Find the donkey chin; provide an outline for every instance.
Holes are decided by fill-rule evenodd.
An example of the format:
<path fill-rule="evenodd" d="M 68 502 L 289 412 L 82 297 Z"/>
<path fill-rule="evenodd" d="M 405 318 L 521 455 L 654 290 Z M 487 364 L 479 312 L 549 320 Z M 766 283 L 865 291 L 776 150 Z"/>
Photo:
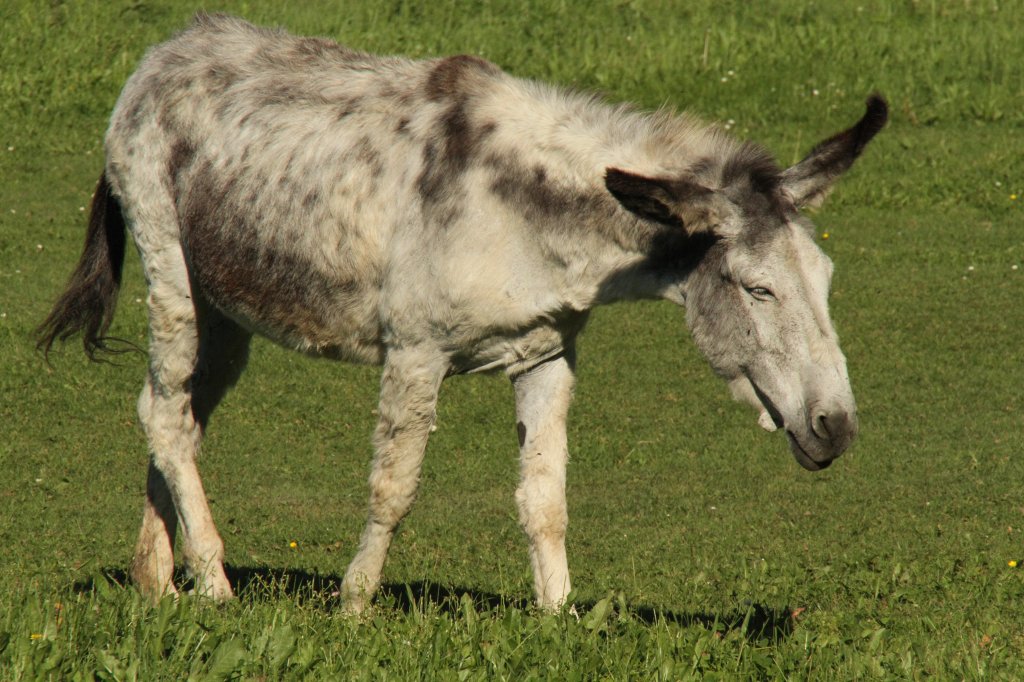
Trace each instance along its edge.
<path fill-rule="evenodd" d="M 784 428 L 792 452 L 797 462 L 806 470 L 819 471 L 830 466 L 833 460 L 845 452 L 855 439 L 859 428 L 856 408 L 851 397 L 849 401 L 831 400 L 803 403 L 791 410 L 782 408 L 746 376 L 742 375 L 729 382 L 731 392 L 738 401 L 747 403 L 759 410 L 758 424 L 770 433 Z"/>

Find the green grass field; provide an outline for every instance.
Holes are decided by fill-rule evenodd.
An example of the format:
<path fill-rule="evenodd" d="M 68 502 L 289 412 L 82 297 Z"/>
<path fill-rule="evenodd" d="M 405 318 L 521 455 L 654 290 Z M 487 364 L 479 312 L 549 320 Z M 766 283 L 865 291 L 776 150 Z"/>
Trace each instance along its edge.
<path fill-rule="evenodd" d="M 570 417 L 569 553 L 581 618 L 533 611 L 526 541 L 517 524 L 513 498 L 517 472 L 512 390 L 502 377 L 457 378 L 445 384 L 417 505 L 396 538 L 376 608 L 362 620 L 342 616 L 333 597 L 364 521 L 378 370 L 308 360 L 259 341 L 247 374 L 215 415 L 200 464 L 240 599 L 219 607 L 189 597 L 148 607 L 124 579 L 142 509 L 146 448 L 134 414 L 146 360 L 138 354 L 91 366 L 74 343 L 45 363 L 33 348 L 32 332 L 63 285 L 82 247 L 86 205 L 101 167 L 104 124 L 123 82 L 147 47 L 185 26 L 197 3 L 7 0 L 0 13 L 0 680 L 255 679 L 1019 679 L 1024 677 L 1024 403 L 1024 5 L 991 0 L 727 1 L 586 3 L 566 0 L 417 2 L 308 2 L 287 10 L 268 0 L 222 2 L 207 6 L 301 33 L 328 35 L 365 50 L 421 56 L 467 52 L 482 55 L 515 74 L 602 92 L 611 100 L 687 109 L 765 144 L 787 165 L 823 137 L 857 121 L 867 93 L 880 90 L 892 103 L 892 121 L 814 219 L 836 267 L 832 305 L 860 407 L 861 436 L 851 452 L 819 475 L 798 468 L 781 436 L 762 433 L 750 410 L 734 403 L 687 339 L 682 312 L 665 303 L 600 308 L 581 341 L 577 399 Z M 145 343 L 144 282 L 131 258 L 113 334 Z"/>

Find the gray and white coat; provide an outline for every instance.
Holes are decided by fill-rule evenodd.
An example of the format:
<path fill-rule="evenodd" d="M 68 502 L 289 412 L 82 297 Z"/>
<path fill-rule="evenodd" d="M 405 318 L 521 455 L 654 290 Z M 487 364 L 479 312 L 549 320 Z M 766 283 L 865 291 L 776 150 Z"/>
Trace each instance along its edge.
<path fill-rule="evenodd" d="M 783 171 L 764 150 L 687 117 L 644 113 L 506 74 L 472 55 L 422 61 L 366 55 L 320 38 L 300 38 L 224 16 L 199 15 L 187 30 L 150 50 L 117 101 L 106 138 L 106 165 L 95 195 L 85 250 L 67 289 L 39 331 L 42 348 L 81 330 L 88 354 L 107 350 L 127 231 L 138 247 L 149 289 L 150 363 L 138 410 L 151 450 L 146 502 L 131 575 L 152 596 L 173 592 L 174 542 L 180 532 L 184 560 L 202 592 L 221 599 L 233 594 L 223 570 L 223 550 L 194 461 L 210 414 L 243 369 L 254 332 L 306 354 L 383 365 L 368 522 L 342 585 L 347 608 L 361 611 L 378 586 L 391 537 L 413 502 L 440 384 L 450 374 L 503 369 L 514 383 L 520 456 L 519 517 L 528 537 L 537 602 L 548 609 L 563 604 L 571 588 L 566 557 L 566 417 L 574 386 L 574 342 L 593 306 L 622 300 L 663 298 L 685 306 L 694 341 L 738 395 L 758 407 L 763 427 L 784 427 L 797 462 L 816 471 L 847 449 L 857 430 L 856 406 L 826 303 L 832 268 L 798 209 L 819 200 L 886 122 L 886 104 L 873 96 L 860 123 L 822 143 L 801 163 Z"/>

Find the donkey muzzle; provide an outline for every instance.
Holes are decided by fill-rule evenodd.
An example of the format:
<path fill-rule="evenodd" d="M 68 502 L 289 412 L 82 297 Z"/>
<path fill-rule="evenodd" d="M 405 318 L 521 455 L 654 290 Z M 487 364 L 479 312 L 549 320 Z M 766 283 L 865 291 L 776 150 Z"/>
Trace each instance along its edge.
<path fill-rule="evenodd" d="M 845 452 L 856 437 L 860 425 L 855 412 L 841 409 L 826 410 L 822 409 L 811 410 L 808 427 L 803 434 L 798 434 L 791 430 L 786 430 L 791 449 L 798 463 L 806 469 L 812 471 L 817 471 L 828 467 L 833 460 Z"/>

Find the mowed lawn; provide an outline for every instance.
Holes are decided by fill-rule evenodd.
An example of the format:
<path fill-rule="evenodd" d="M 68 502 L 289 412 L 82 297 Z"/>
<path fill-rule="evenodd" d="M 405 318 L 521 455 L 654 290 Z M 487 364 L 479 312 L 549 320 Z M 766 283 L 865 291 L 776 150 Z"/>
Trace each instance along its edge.
<path fill-rule="evenodd" d="M 817 141 L 857 121 L 868 93 L 879 90 L 891 101 L 892 120 L 813 219 L 836 268 L 831 303 L 860 408 L 861 436 L 850 452 L 825 472 L 810 474 L 796 465 L 782 436 L 759 430 L 754 412 L 733 402 L 689 341 L 682 311 L 662 302 L 599 308 L 581 341 L 577 398 L 570 416 L 569 557 L 579 617 L 532 610 L 529 560 L 513 502 L 518 460 L 511 387 L 503 376 L 457 378 L 445 383 L 417 504 L 396 537 L 378 604 L 364 619 L 342 616 L 334 596 L 364 521 L 378 369 L 315 361 L 257 341 L 248 373 L 213 418 L 200 466 L 240 599 L 220 607 L 190 597 L 149 607 L 124 580 L 142 510 L 146 452 L 134 411 L 147 359 L 134 353 L 99 366 L 87 362 L 76 339 L 45 362 L 34 349 L 33 332 L 66 280 L 81 250 L 88 200 L 102 165 L 104 124 L 121 86 L 146 48 L 184 26 L 199 5 L 190 2 L 6 1 L 0 16 L 0 679 L 574 679 L 797 678 L 1019 679 L 1024 676 L 1024 44 L 1024 6 L 992 1 L 730 2 L 308 2 L 289 8 L 263 0 L 206 5 L 298 33 L 326 35 L 363 50 L 419 56 L 476 53 L 518 75 L 600 92 L 610 100 L 686 109 L 768 146 L 784 165 L 796 161 Z M 113 333 L 145 346 L 144 281 L 131 252 Z"/>

